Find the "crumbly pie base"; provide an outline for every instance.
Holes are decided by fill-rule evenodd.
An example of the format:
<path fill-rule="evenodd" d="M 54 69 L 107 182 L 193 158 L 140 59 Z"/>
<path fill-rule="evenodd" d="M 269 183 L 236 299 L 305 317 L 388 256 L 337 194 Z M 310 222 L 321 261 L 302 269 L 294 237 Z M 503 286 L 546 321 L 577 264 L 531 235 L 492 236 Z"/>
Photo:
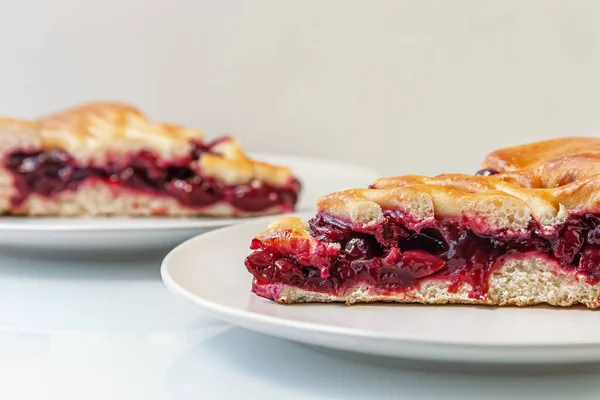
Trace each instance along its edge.
<path fill-rule="evenodd" d="M 318 213 L 308 224 L 294 217 L 277 219 L 253 240 L 246 266 L 254 276 L 253 291 L 261 296 L 285 303 L 339 301 L 348 303 L 382 301 L 434 304 L 457 303 L 524 306 L 542 303 L 564 306 L 580 303 L 596 308 L 600 292 L 600 138 L 565 138 L 505 149 L 489 154 L 477 176 L 456 174 L 427 177 L 411 175 L 377 180 L 369 189 L 346 190 L 322 197 L 318 203 Z"/>
<path fill-rule="evenodd" d="M 74 108 L 33 121 L 0 119 L 0 158 L 0 212 L 5 214 L 51 216 L 134 216 L 157 215 L 190 216 L 243 216 L 273 214 L 292 211 L 300 189 L 299 183 L 288 168 L 255 161 L 246 156 L 237 142 L 229 136 L 207 143 L 201 130 L 151 122 L 138 110 L 131 106 L 113 103 L 95 103 Z"/>

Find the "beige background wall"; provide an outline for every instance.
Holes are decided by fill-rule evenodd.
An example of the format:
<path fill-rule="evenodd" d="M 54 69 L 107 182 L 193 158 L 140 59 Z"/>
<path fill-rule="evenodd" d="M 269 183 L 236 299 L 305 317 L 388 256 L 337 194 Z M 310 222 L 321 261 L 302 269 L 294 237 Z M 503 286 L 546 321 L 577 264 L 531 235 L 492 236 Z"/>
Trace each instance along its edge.
<path fill-rule="evenodd" d="M 0 2 L 0 113 L 25 117 L 43 113 L 81 101 L 99 98 L 114 98 L 138 103 L 155 118 L 202 126 L 212 135 L 228 131 L 238 136 L 248 149 L 303 153 L 372 165 L 388 175 L 410 171 L 431 174 L 446 171 L 475 171 L 485 152 L 503 145 L 559 135 L 600 132 L 600 1 L 500 1 L 254 0 L 95 0 L 23 0 Z"/>

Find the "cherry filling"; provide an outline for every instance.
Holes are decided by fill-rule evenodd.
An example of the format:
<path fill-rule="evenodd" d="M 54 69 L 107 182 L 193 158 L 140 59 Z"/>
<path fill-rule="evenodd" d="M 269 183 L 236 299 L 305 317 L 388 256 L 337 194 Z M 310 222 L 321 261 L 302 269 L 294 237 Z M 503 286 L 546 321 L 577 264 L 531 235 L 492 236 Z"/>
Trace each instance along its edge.
<path fill-rule="evenodd" d="M 478 171 L 477 171 L 475 175 L 478 176 L 489 176 L 498 174 L 498 171 L 497 171 L 493 169 L 483 169 Z"/>
<path fill-rule="evenodd" d="M 18 208 L 33 192 L 48 198 L 64 191 L 77 189 L 84 181 L 96 180 L 158 195 L 165 195 L 177 199 L 182 205 L 201 208 L 220 202 L 227 202 L 239 210 L 250 212 L 258 212 L 274 206 L 283 206 L 286 211 L 291 211 L 297 200 L 300 183 L 295 180 L 285 187 L 275 187 L 259 181 L 253 181 L 246 185 L 228 186 L 214 179 L 201 177 L 189 167 L 190 160 L 197 160 L 205 153 L 209 153 L 217 141 L 207 145 L 193 142 L 190 146 L 190 158 L 175 164 L 166 164 L 151 152 L 143 151 L 130 157 L 126 161 L 110 162 L 101 167 L 80 165 L 66 152 L 59 150 L 33 151 L 16 151 L 9 154 L 3 161 L 3 165 L 13 174 L 17 193 L 12 199 L 12 205 Z"/>
<path fill-rule="evenodd" d="M 453 221 L 438 221 L 435 227 L 426 228 L 418 232 L 406 228 L 400 219 L 390 213 L 385 216 L 385 222 L 368 233 L 358 232 L 349 224 L 321 213 L 309 222 L 312 235 L 323 243 L 338 243 L 341 249 L 334 256 L 326 254 L 330 267 L 323 273 L 323 269 L 305 265 L 303 254 L 285 255 L 255 239 L 250 247 L 255 251 L 246 258 L 246 267 L 255 277 L 254 290 L 259 292 L 261 285 L 280 283 L 291 285 L 307 290 L 337 295 L 342 295 L 346 289 L 363 284 L 375 289 L 384 294 L 403 292 L 416 287 L 424 279 L 442 279 L 450 282 L 449 291 L 455 292 L 466 282 L 472 287 L 469 297 L 482 298 L 486 296 L 490 274 L 508 258 L 518 257 L 526 253 L 535 252 L 557 261 L 562 267 L 579 273 L 590 283 L 600 283 L 600 216 L 590 214 L 572 217 L 551 237 L 538 234 L 535 224 L 531 225 L 529 235 L 517 238 L 484 236 L 459 226 Z M 262 292 L 258 294 L 273 298 L 274 294 Z"/>

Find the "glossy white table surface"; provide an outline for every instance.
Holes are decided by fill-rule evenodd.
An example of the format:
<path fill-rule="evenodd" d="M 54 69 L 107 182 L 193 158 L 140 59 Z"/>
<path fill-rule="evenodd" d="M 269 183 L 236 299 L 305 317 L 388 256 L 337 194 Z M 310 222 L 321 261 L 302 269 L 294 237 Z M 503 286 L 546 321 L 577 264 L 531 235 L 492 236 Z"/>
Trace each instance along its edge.
<path fill-rule="evenodd" d="M 148 255 L 145 260 L 120 259 L 92 262 L 75 258 L 63 259 L 42 255 L 24 259 L 3 250 L 0 265 L 0 399 L 345 399 L 504 399 L 508 398 L 541 399 L 600 399 L 600 367 L 591 366 L 554 368 L 548 371 L 533 373 L 536 369 L 495 371 L 461 366 L 419 365 L 386 361 L 345 354 L 335 354 L 249 332 L 223 323 L 201 314 L 195 308 L 170 294 L 159 279 L 160 254 Z"/>

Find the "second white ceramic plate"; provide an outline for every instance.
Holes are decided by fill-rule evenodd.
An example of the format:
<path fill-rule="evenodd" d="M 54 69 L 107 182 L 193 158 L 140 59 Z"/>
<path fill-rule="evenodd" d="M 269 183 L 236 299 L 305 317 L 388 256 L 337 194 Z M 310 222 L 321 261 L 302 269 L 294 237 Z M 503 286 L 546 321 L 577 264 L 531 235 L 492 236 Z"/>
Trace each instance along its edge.
<path fill-rule="evenodd" d="M 89 219 L 57 218 L 0 217 L 0 246 L 16 248 L 33 249 L 43 248 L 72 250 L 77 249 L 113 249 L 170 248 L 195 235 L 221 227 L 257 218 L 95 218 Z M 312 210 L 319 196 L 338 190 L 354 187 L 365 187 L 377 178 L 377 174 L 372 170 L 331 161 L 300 156 L 264 154 L 250 154 L 254 158 L 277 164 L 289 166 L 302 182 L 302 190 L 297 207 L 298 211 Z"/>
<path fill-rule="evenodd" d="M 552 308 L 548 307 L 500 308 L 470 306 L 374 305 L 358 305 L 350 307 L 334 304 L 282 305 L 258 297 L 250 292 L 251 276 L 246 270 L 243 263 L 252 237 L 266 227 L 267 221 L 261 220 L 225 228 L 191 239 L 178 247 L 167 256 L 162 265 L 162 276 L 165 283 L 173 292 L 193 302 L 203 310 L 221 319 L 248 329 L 312 345 L 383 356 L 444 361 L 499 363 L 531 363 L 600 361 L 600 318 L 596 312 L 582 308 Z M 304 214 L 305 219 L 313 214 Z"/>

